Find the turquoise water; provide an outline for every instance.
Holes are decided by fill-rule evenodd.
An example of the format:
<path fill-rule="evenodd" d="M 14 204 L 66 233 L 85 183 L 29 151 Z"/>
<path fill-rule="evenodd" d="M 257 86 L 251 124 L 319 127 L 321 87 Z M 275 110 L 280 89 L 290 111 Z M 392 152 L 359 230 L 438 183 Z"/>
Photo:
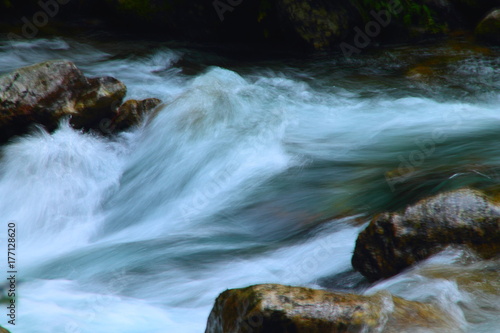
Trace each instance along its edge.
<path fill-rule="evenodd" d="M 436 302 L 456 318 L 455 332 L 499 332 L 500 298 L 494 295 L 465 291 L 451 279 L 426 278 L 417 269 L 370 288 L 349 264 L 356 236 L 373 214 L 390 209 L 397 209 L 424 196 L 467 185 L 488 189 L 499 182 L 498 140 L 500 133 L 500 63 L 497 50 L 489 54 L 465 53 L 432 46 L 402 47 L 365 54 L 357 59 L 345 59 L 338 55 L 316 55 L 303 59 L 285 58 L 274 60 L 236 58 L 223 49 L 125 40 L 112 43 L 62 39 L 41 39 L 22 42 L 0 42 L 0 73 L 47 59 L 70 58 L 89 76 L 112 75 L 128 85 L 128 98 L 160 97 L 165 105 L 157 117 L 130 131 L 111 139 L 75 131 L 64 122 L 52 135 L 37 129 L 3 147 L 0 163 L 0 215 L 4 223 L 16 221 L 18 229 L 18 322 L 12 332 L 203 332 L 215 297 L 225 289 L 270 282 L 368 293 L 381 288 L 410 299 Z M 436 68 L 436 76 L 428 80 L 407 75 L 413 63 L 447 52 L 460 52 L 461 58 Z M 443 267 L 455 267 L 459 254 L 453 251 L 435 259 Z M 6 233 L 0 233 L 0 244 L 5 244 Z M 0 324 L 11 329 L 4 315 Z"/>

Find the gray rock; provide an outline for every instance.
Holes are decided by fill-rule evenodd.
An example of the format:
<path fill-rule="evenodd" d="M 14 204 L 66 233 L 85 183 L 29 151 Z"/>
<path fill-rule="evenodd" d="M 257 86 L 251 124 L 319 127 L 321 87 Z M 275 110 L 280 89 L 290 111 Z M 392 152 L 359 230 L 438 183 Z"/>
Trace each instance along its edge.
<path fill-rule="evenodd" d="M 486 258 L 491 258 L 498 254 L 500 242 L 500 208 L 493 203 L 484 195 L 480 192 L 468 189 L 464 189 L 445 193 L 423 200 L 412 206 L 407 207 L 403 213 L 384 213 L 376 217 L 358 237 L 352 260 L 353 267 L 372 281 L 393 276 L 414 264 L 425 259 L 451 245 L 464 245 L 476 251 L 480 255 Z"/>

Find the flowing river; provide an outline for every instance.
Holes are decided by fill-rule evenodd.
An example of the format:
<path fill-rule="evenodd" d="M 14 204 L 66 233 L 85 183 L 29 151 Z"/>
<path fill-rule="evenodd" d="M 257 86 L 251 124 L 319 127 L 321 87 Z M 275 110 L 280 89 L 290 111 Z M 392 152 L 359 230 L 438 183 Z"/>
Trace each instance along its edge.
<path fill-rule="evenodd" d="M 5 304 L 0 305 L 0 324 L 16 333 L 103 333 L 114 332 L 203 333 L 214 300 L 221 291 L 261 283 L 277 283 L 364 293 L 384 289 L 410 300 L 434 302 L 451 314 L 456 322 L 451 332 L 500 332 L 500 291 L 476 285 L 464 287 L 453 277 L 475 269 L 498 272 L 499 263 L 481 262 L 463 265 L 465 253 L 449 251 L 411 270 L 375 285 L 368 285 L 361 275 L 352 270 L 350 262 L 357 235 L 375 213 L 399 209 L 419 199 L 446 190 L 469 186 L 488 190 L 500 183 L 500 49 L 487 50 L 445 45 L 399 46 L 346 59 L 340 54 L 322 54 L 293 58 L 254 55 L 238 57 L 229 49 L 204 46 L 129 40 L 109 42 L 55 38 L 20 41 L 0 40 L 0 74 L 47 59 L 72 59 L 88 76 L 114 76 L 128 85 L 127 99 L 160 98 L 165 104 L 161 112 L 138 128 L 111 138 L 75 131 L 65 122 L 51 135 L 38 128 L 2 147 L 0 162 L 0 247 L 6 254 L 7 222 L 14 221 L 17 226 L 17 326 L 8 325 Z M 0 264 L 7 278 L 5 255 Z"/>

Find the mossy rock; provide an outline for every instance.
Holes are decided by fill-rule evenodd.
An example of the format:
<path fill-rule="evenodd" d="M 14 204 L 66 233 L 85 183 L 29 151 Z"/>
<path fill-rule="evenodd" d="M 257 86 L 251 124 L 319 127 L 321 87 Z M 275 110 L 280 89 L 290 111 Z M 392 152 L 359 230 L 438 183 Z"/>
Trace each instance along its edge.
<path fill-rule="evenodd" d="M 154 98 L 150 98 L 143 100 L 128 100 L 122 105 L 118 108 L 116 116 L 112 121 L 112 127 L 114 131 L 122 131 L 134 126 L 138 125 L 146 116 L 150 115 L 154 117 L 159 111 L 157 108 L 161 103 L 161 100 Z"/>
<path fill-rule="evenodd" d="M 417 37 L 421 35 L 429 35 L 445 33 L 448 29 L 447 23 L 453 18 L 448 12 L 450 11 L 449 6 L 445 3 L 430 1 L 401 0 L 393 2 L 380 0 L 357 0 L 358 6 L 366 22 L 374 18 L 370 15 L 371 11 L 378 11 L 388 8 L 389 4 L 394 3 L 399 4 L 400 11 L 397 13 L 392 12 L 392 17 L 391 24 L 394 29 L 400 29 L 399 33 L 402 33 L 411 37 Z"/>

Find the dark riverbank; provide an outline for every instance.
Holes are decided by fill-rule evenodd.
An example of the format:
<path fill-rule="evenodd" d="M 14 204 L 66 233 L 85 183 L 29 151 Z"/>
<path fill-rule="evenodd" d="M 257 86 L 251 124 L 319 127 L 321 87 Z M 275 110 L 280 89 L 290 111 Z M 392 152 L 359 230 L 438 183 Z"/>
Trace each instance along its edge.
<path fill-rule="evenodd" d="M 303 1 L 299 0 L 282 0 L 271 2 L 267 0 L 251 1 L 238 0 L 192 1 L 140 1 L 50 0 L 17 2 L 5 0 L 0 2 L 0 31 L 10 34 L 11 38 L 29 39 L 59 32 L 75 34 L 82 33 L 91 33 L 97 29 L 136 34 L 140 36 L 165 40 L 181 40 L 195 42 L 236 43 L 266 46 L 273 45 L 297 51 L 310 50 L 336 50 L 349 55 L 358 54 L 363 50 L 385 44 L 436 39 L 461 31 L 478 34 L 478 39 L 485 42 L 498 43 L 495 36 L 498 26 L 494 15 L 490 16 L 493 23 L 480 25 L 482 19 L 500 5 L 499 0 L 487 0 L 472 2 L 463 0 L 443 1 L 423 0 L 413 1 L 409 0 L 373 1 L 364 0 L 331 2 L 326 0 Z"/>

